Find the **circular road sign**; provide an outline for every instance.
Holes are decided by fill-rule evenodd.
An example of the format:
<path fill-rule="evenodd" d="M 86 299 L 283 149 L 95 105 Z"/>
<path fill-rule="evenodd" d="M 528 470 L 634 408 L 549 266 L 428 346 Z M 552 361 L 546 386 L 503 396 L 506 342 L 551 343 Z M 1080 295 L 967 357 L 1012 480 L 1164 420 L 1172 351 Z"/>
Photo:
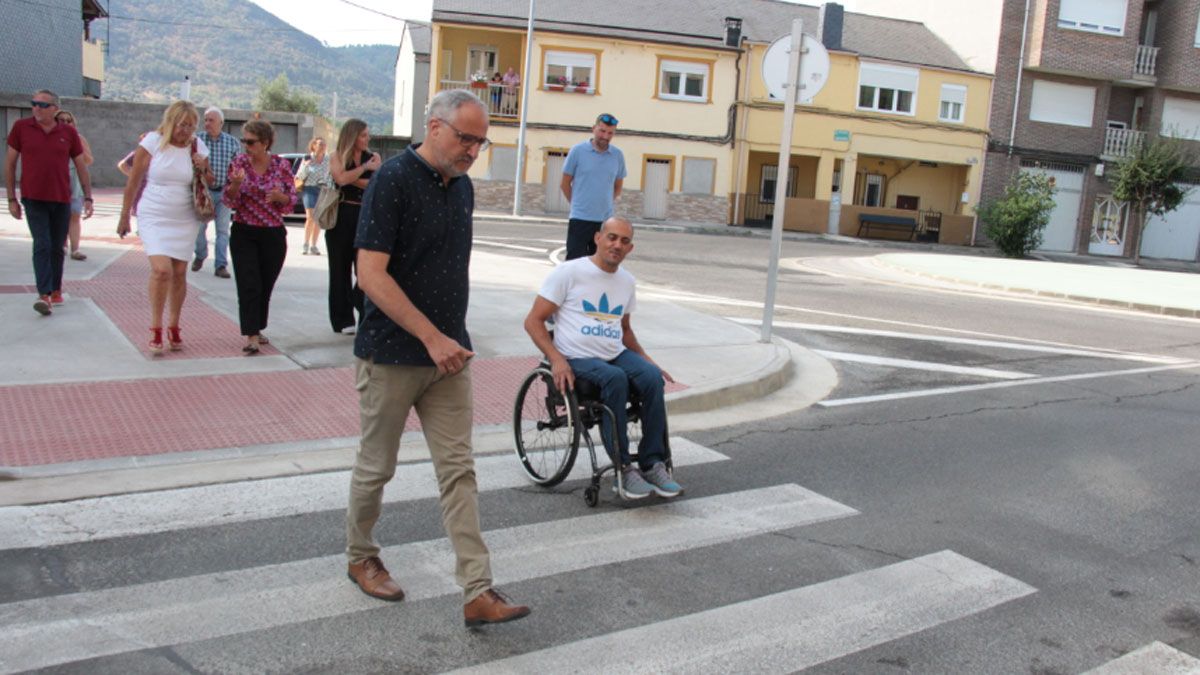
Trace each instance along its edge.
<path fill-rule="evenodd" d="M 828 52 L 818 39 L 804 33 L 802 40 L 804 51 L 801 62 L 801 70 L 798 80 L 800 84 L 796 101 L 800 104 L 809 104 L 826 83 L 830 69 L 830 60 Z M 787 81 L 789 50 L 792 35 L 788 34 L 777 39 L 769 47 L 762 61 L 762 75 L 771 96 L 776 99 L 783 100 L 785 95 L 785 85 Z"/>

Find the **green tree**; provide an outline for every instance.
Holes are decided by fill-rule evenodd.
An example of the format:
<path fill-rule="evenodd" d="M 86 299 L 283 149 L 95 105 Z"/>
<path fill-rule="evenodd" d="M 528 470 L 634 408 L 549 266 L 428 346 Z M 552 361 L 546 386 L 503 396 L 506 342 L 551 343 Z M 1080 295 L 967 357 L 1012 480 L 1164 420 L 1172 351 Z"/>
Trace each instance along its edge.
<path fill-rule="evenodd" d="M 1023 257 L 1042 243 L 1042 231 L 1048 223 L 1055 204 L 1053 196 L 1056 191 L 1053 179 L 1041 173 L 1020 171 L 1012 176 L 1001 197 L 984 203 L 979 211 L 979 216 L 985 223 L 985 233 L 1006 256 L 1016 258 Z"/>
<path fill-rule="evenodd" d="M 317 114 L 318 110 L 318 102 L 316 97 L 290 88 L 286 73 L 280 73 L 273 81 L 259 80 L 259 92 L 257 106 L 260 110 Z"/>
<path fill-rule="evenodd" d="M 1147 219 L 1150 215 L 1161 216 L 1176 209 L 1186 195 L 1186 191 L 1180 187 L 1180 183 L 1187 175 L 1194 159 L 1177 139 L 1158 137 L 1151 141 L 1140 143 L 1130 155 L 1118 161 L 1110 179 L 1115 199 L 1130 204 L 1130 218 L 1135 224 L 1136 238 L 1134 244 L 1135 264 L 1140 263 L 1140 248 Z"/>

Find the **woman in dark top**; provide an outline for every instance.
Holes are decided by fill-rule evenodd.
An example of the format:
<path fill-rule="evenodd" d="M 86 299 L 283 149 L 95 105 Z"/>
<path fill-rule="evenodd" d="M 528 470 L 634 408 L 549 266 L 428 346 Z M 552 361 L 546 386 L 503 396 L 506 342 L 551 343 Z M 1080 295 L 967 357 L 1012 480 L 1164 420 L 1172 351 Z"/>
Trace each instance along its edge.
<path fill-rule="evenodd" d="M 363 295 L 351 276 L 355 266 L 356 251 L 354 244 L 363 193 L 372 174 L 380 167 L 382 160 L 378 154 L 368 150 L 370 138 L 368 126 L 364 121 L 352 118 L 343 123 L 333 159 L 330 164 L 330 172 L 341 193 L 336 225 L 324 233 L 329 263 L 329 314 L 333 331 L 352 336 L 356 330 L 355 309 L 361 316 L 363 309 Z"/>

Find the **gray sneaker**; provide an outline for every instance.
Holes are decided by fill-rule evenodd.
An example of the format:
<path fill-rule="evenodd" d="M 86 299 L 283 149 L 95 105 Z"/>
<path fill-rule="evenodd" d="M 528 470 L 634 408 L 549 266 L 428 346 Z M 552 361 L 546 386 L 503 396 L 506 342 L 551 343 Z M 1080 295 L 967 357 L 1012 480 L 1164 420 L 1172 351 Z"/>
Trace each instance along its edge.
<path fill-rule="evenodd" d="M 652 487 L 653 491 L 662 497 L 667 498 L 675 497 L 682 493 L 683 489 L 680 484 L 675 481 L 672 476 L 667 470 L 663 462 L 656 462 L 650 469 L 642 472 L 644 478 Z"/>
<path fill-rule="evenodd" d="M 654 493 L 654 489 L 643 477 L 641 473 L 636 467 L 630 466 L 622 470 L 622 475 L 621 488 L 619 491 L 621 498 L 629 500 L 635 500 L 647 497 Z M 614 490 L 617 486 L 615 480 L 614 482 Z"/>

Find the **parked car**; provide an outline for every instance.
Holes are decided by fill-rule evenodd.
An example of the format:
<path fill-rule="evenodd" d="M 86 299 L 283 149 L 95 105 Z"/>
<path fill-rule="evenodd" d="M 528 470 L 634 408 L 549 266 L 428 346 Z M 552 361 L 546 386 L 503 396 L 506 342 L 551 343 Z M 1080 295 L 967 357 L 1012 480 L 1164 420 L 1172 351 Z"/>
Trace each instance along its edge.
<path fill-rule="evenodd" d="M 309 156 L 305 153 L 280 153 L 280 156 L 288 160 L 291 164 L 291 169 L 294 176 L 297 173 L 303 160 Z M 305 219 L 305 211 L 302 200 L 298 193 L 296 202 L 291 213 L 284 218 L 294 218 Z"/>

